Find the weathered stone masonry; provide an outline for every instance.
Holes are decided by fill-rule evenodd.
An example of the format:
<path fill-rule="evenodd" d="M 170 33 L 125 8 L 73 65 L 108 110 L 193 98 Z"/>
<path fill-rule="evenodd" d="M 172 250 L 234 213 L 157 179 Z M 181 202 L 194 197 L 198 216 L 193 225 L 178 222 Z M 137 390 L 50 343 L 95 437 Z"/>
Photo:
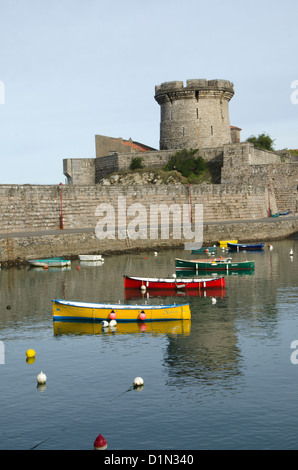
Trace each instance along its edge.
<path fill-rule="evenodd" d="M 204 242 L 214 242 L 223 237 L 235 238 L 264 239 L 282 238 L 298 230 L 298 222 L 277 221 L 279 229 L 276 233 L 261 223 L 257 223 L 258 229 L 242 221 L 251 218 L 256 220 L 262 217 L 267 217 L 268 203 L 267 188 L 227 184 L 228 185 L 169 185 L 134 187 L 107 187 L 82 185 L 78 186 L 61 186 L 9 185 L 0 185 L 0 262 L 9 259 L 67 255 L 75 256 L 83 252 L 103 252 L 128 249 L 181 246 L 185 240 L 149 240 L 134 240 L 129 243 L 125 240 L 97 240 L 94 229 L 98 220 L 95 214 L 96 208 L 100 203 L 111 204 L 115 209 L 116 220 L 117 224 L 117 204 L 119 196 L 126 198 L 127 207 L 136 202 L 141 202 L 150 213 L 150 204 L 191 204 L 203 204 L 204 216 Z M 276 211 L 275 193 L 271 193 L 271 208 Z M 61 223 L 61 190 L 62 196 L 63 230 L 60 229 Z M 234 224 L 220 223 L 226 220 L 235 220 Z M 24 237 L 20 236 L 23 231 Z M 217 226 L 213 223 L 218 222 Z"/>

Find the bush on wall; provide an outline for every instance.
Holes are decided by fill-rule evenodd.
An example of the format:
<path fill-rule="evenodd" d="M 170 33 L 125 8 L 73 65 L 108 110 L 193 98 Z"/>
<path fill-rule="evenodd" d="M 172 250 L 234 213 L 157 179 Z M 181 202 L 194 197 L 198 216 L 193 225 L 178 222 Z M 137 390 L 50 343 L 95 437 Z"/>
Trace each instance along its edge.
<path fill-rule="evenodd" d="M 131 162 L 130 167 L 131 170 L 140 169 L 144 168 L 143 167 L 143 158 L 141 157 L 134 157 Z"/>
<path fill-rule="evenodd" d="M 168 163 L 165 165 L 164 170 L 168 171 L 175 170 L 179 171 L 184 177 L 194 179 L 194 178 L 207 170 L 207 166 L 205 161 L 201 156 L 196 156 L 197 150 L 195 149 L 183 149 L 178 151 L 173 155 L 171 157 Z"/>

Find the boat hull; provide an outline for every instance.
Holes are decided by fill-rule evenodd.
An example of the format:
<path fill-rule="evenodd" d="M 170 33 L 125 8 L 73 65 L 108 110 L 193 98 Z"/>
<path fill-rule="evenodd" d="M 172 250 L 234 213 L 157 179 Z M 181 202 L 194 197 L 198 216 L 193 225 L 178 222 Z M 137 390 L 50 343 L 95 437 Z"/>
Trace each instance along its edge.
<path fill-rule="evenodd" d="M 71 262 L 70 260 L 65 260 L 61 258 L 48 258 L 44 259 L 40 259 L 28 260 L 28 261 L 31 266 L 42 267 L 59 267 L 70 266 Z"/>
<path fill-rule="evenodd" d="M 211 261 L 188 260 L 184 260 L 175 258 L 175 262 L 176 270 L 193 270 L 197 272 L 200 271 L 227 271 L 250 270 L 254 269 L 254 261 L 232 262 L 231 260 L 215 261 L 209 260 Z"/>
<path fill-rule="evenodd" d="M 57 299 L 59 300 L 52 300 L 53 310 L 53 321 L 60 321 L 95 322 L 109 321 L 113 317 L 117 322 L 128 322 L 143 321 L 147 322 L 156 321 L 185 320 L 190 320 L 191 314 L 189 304 L 175 304 L 162 306 L 150 305 L 134 305 L 112 304 L 103 304 L 79 302 L 73 302 Z"/>
<path fill-rule="evenodd" d="M 124 274 L 124 288 L 141 288 L 143 287 L 147 289 L 173 289 L 177 290 L 184 289 L 204 289 L 218 287 L 225 287 L 225 281 L 224 277 L 220 278 L 198 279 L 176 279 L 166 278 L 162 279 L 156 278 L 144 278 L 125 276 Z"/>
<path fill-rule="evenodd" d="M 79 259 L 80 261 L 89 262 L 104 261 L 104 257 L 103 259 L 102 255 L 79 255 Z"/>
<path fill-rule="evenodd" d="M 219 241 L 219 245 L 221 248 L 225 248 L 227 247 L 227 243 L 236 243 L 239 241 L 237 240 L 221 240 Z"/>
<path fill-rule="evenodd" d="M 230 243 L 228 241 L 227 245 L 228 249 L 232 251 L 250 251 L 263 250 L 264 246 L 264 243 L 248 244 Z"/>

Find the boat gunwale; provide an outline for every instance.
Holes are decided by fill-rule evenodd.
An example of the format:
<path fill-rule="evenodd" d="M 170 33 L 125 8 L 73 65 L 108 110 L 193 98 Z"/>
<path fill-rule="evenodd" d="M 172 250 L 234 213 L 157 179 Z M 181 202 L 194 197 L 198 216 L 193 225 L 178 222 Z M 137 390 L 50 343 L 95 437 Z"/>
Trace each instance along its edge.
<path fill-rule="evenodd" d="M 74 301 L 68 301 L 61 299 L 52 299 L 51 301 L 57 304 L 71 307 L 82 308 L 105 309 L 125 310 L 126 309 L 130 310 L 143 309 L 141 310 L 148 309 L 154 309 L 154 310 L 170 308 L 178 307 L 189 306 L 189 303 L 182 304 L 178 303 L 162 305 L 145 305 L 115 304 L 93 303 Z"/>
<path fill-rule="evenodd" d="M 178 284 L 187 283 L 193 283 L 208 282 L 212 281 L 213 282 L 223 279 L 224 279 L 224 277 L 220 277 L 212 278 L 214 277 L 202 278 L 147 278 L 131 276 L 124 275 L 123 277 L 128 279 L 137 280 L 135 281 L 153 282 L 157 282 L 174 283 Z"/>

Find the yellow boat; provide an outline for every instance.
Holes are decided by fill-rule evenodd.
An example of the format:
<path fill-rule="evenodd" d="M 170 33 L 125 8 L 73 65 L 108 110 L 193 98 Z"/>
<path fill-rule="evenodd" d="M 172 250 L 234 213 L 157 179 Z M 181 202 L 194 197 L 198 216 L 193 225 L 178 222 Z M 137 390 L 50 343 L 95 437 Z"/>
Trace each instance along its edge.
<path fill-rule="evenodd" d="M 189 304 L 153 305 L 108 304 L 79 302 L 75 302 L 58 299 L 52 300 L 53 308 L 53 321 L 82 322 L 98 322 L 114 320 L 117 322 L 134 322 L 138 321 L 145 322 L 161 321 L 182 320 L 190 320 L 191 314 Z"/>
<path fill-rule="evenodd" d="M 224 247 L 227 248 L 227 243 L 238 243 L 238 240 L 221 240 L 220 242 L 219 240 L 219 245 L 220 247 Z"/>
<path fill-rule="evenodd" d="M 191 328 L 191 320 L 174 320 L 172 321 L 166 321 L 150 322 L 146 323 L 142 322 L 119 323 L 114 327 L 104 327 L 99 323 L 87 323 L 62 321 L 57 321 L 53 322 L 53 330 L 55 335 L 71 334 L 78 335 L 98 335 L 141 334 L 148 334 L 152 336 L 166 335 L 171 336 L 179 335 L 184 336 L 189 336 Z"/>

